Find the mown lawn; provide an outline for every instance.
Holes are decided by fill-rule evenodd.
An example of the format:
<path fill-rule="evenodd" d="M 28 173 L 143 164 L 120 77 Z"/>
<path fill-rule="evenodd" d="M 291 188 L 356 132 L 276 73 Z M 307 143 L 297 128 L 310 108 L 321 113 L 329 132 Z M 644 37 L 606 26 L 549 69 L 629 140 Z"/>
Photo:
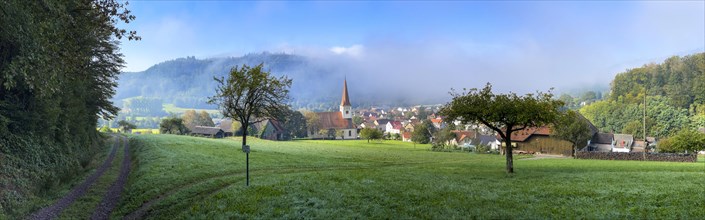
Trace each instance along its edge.
<path fill-rule="evenodd" d="M 130 137 L 136 165 L 131 174 L 126 193 L 112 217 L 120 217 L 142 209 L 145 218 L 171 219 L 179 218 L 217 219 L 238 218 L 258 219 L 283 218 L 343 219 L 354 218 L 393 218 L 397 219 L 420 218 L 446 219 L 565 218 L 607 219 L 622 218 L 649 218 L 705 219 L 705 162 L 691 163 L 581 160 L 565 159 L 515 160 L 515 175 L 504 174 L 504 157 L 497 155 L 479 155 L 467 153 L 445 153 L 428 151 L 429 146 L 391 141 L 368 144 L 364 141 L 302 141 L 276 142 L 247 138 L 253 150 L 250 155 L 251 187 L 245 187 L 245 154 L 240 151 L 240 139 L 212 139 L 167 135 L 134 135 Z"/>

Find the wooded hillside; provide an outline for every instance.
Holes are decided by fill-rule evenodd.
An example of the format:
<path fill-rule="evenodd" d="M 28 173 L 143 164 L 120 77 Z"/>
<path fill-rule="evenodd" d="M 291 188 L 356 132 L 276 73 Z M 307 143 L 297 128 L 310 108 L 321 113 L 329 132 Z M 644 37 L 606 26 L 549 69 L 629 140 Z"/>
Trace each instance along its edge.
<path fill-rule="evenodd" d="M 666 59 L 663 63 L 657 64 L 653 63 L 618 74 L 611 84 L 611 92 L 606 99 L 584 107 L 579 111 L 603 132 L 609 132 L 633 134 L 637 137 L 643 137 L 644 94 L 646 97 L 646 120 L 648 136 L 667 137 L 684 128 L 694 128 L 705 127 L 705 52 L 681 57 L 676 56 Z"/>
<path fill-rule="evenodd" d="M 102 139 L 95 127 L 99 117 L 110 118 L 119 111 L 110 100 L 115 92 L 117 75 L 124 63 L 116 39 L 125 38 L 132 40 L 139 38 L 136 34 L 116 27 L 117 22 L 128 22 L 134 19 L 125 8 L 123 3 L 112 0 L 82 0 L 60 1 L 54 0 L 38 1 L 4 0 L 0 9 L 0 168 L 0 206 L 3 212 L 11 214 L 23 203 L 34 196 L 72 178 L 90 161 Z"/>

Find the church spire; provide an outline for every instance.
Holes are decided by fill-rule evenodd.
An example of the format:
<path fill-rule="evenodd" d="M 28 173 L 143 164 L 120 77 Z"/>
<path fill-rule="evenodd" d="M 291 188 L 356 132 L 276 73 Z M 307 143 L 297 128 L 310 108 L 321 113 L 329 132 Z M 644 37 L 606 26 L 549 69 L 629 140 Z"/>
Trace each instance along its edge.
<path fill-rule="evenodd" d="M 344 83 L 343 93 L 342 95 L 341 106 L 351 106 L 349 99 L 347 86 L 347 82 L 345 78 Z"/>

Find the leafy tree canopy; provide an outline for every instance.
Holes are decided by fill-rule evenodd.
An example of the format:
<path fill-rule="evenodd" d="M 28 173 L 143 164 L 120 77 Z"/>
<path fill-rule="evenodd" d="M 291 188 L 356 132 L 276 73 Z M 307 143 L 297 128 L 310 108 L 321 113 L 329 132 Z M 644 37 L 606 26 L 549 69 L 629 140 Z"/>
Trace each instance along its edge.
<path fill-rule="evenodd" d="M 289 107 L 285 104 L 289 99 L 288 94 L 292 81 L 285 76 L 279 77 L 271 76 L 269 72 L 262 70 L 264 64 L 262 63 L 253 67 L 245 65 L 241 67 L 237 66 L 231 69 L 227 79 L 223 77 L 214 78 L 218 85 L 216 89 L 216 94 L 209 98 L 209 103 L 218 105 L 221 110 L 224 117 L 228 117 L 240 122 L 245 133 L 243 134 L 242 145 L 246 145 L 248 127 L 257 120 L 261 120 L 269 118 L 275 118 Z"/>
<path fill-rule="evenodd" d="M 573 147 L 573 156 L 575 156 L 575 152 L 581 148 L 587 145 L 588 140 L 590 140 L 596 131 L 594 131 L 590 124 L 590 122 L 577 112 L 569 110 L 560 116 L 552 131 L 553 135 L 559 138 L 567 141 L 571 143 Z"/>
<path fill-rule="evenodd" d="M 502 94 L 493 94 L 492 87 L 489 83 L 481 90 L 476 89 L 464 90 L 459 93 L 455 91 L 450 91 L 453 97 L 452 101 L 443 106 L 439 113 L 447 117 L 443 120 L 450 122 L 456 120 L 460 120 L 463 124 L 474 123 L 481 123 L 498 133 L 505 142 L 507 150 L 506 149 L 507 172 L 513 174 L 513 162 L 511 142 L 511 136 L 512 132 L 522 130 L 528 127 L 538 127 L 556 122 L 560 114 L 559 109 L 563 106 L 564 102 L 553 99 L 553 94 L 539 92 L 536 94 L 528 94 L 524 96 L 520 96 L 514 93 Z"/>

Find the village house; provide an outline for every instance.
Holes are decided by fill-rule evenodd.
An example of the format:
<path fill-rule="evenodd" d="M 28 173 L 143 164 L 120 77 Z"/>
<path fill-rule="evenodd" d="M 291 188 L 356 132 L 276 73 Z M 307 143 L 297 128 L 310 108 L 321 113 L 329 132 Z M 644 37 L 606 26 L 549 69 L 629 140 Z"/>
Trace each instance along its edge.
<path fill-rule="evenodd" d="M 400 134 L 401 131 L 403 131 L 403 127 L 400 121 L 390 121 L 386 124 L 386 128 L 385 129 L 387 133 L 392 134 Z"/>
<path fill-rule="evenodd" d="M 533 128 L 527 128 L 512 133 L 511 138 L 513 146 L 514 146 L 513 151 L 519 153 L 537 153 L 559 155 L 572 156 L 572 145 L 570 142 L 551 136 L 551 131 L 549 127 L 543 126 L 545 127 Z"/>
<path fill-rule="evenodd" d="M 374 121 L 375 126 L 381 131 L 384 133 L 386 132 L 386 125 L 392 120 L 386 119 L 378 119 Z"/>
<path fill-rule="evenodd" d="M 606 152 L 643 152 L 649 148 L 655 147 L 657 143 L 656 139 L 653 137 L 647 137 L 647 141 L 645 142 L 642 140 L 635 140 L 632 134 L 596 133 L 589 142 L 588 146 L 583 150 L 587 151 Z"/>
<path fill-rule="evenodd" d="M 407 131 L 408 132 L 403 132 L 401 136 L 402 136 L 402 141 L 407 142 L 412 142 L 411 137 L 412 137 L 412 133 Z"/>
<path fill-rule="evenodd" d="M 475 141 L 476 145 L 478 145 L 489 146 L 491 150 L 495 150 L 497 151 L 500 149 L 501 143 L 496 137 L 495 135 L 477 135 L 476 143 Z"/>
<path fill-rule="evenodd" d="M 374 122 L 368 122 L 366 121 L 362 123 L 358 126 L 362 129 L 367 128 L 373 129 L 376 129 L 377 127 Z"/>
<path fill-rule="evenodd" d="M 266 119 L 252 124 L 253 131 L 257 133 L 250 135 L 254 135 L 261 139 L 274 140 L 286 140 L 290 138 L 286 136 L 286 132 L 284 128 L 279 121 L 272 119 Z"/>
<path fill-rule="evenodd" d="M 411 122 L 407 123 L 404 127 L 404 130 L 409 132 L 413 132 L 414 130 L 415 123 L 414 123 L 410 121 Z"/>
<path fill-rule="evenodd" d="M 358 135 L 357 128 L 352 121 L 352 117 L 353 113 L 349 98 L 347 86 L 347 82 L 345 79 L 343 90 L 339 111 L 333 112 L 317 112 L 318 118 L 319 116 L 320 129 L 325 130 L 329 130 L 342 131 L 342 136 L 335 135 L 337 139 L 357 139 Z M 309 132 L 309 137 L 316 138 L 329 138 L 327 135 L 321 134 L 317 132 Z"/>
<path fill-rule="evenodd" d="M 444 122 L 442 118 L 433 118 L 431 119 L 430 119 L 433 125 L 436 129 L 442 129 L 446 127 L 446 123 Z"/>
<path fill-rule="evenodd" d="M 587 151 L 608 152 L 612 152 L 614 136 L 614 134 L 610 133 L 596 133 L 588 143 Z"/>
<path fill-rule="evenodd" d="M 449 145 L 465 147 L 469 147 L 469 146 L 473 145 L 473 140 L 477 138 L 477 133 L 473 131 L 467 131 L 453 130 L 455 131 L 450 131 L 455 134 L 455 138 L 448 141 Z"/>
<path fill-rule="evenodd" d="M 223 138 L 224 136 L 224 131 L 218 127 L 217 127 L 196 126 L 192 129 L 191 134 L 193 135 L 209 137 L 214 138 Z"/>
<path fill-rule="evenodd" d="M 233 120 L 229 118 L 223 118 L 219 120 L 214 120 L 214 123 L 216 127 L 218 127 L 224 131 L 224 137 L 234 136 L 234 134 L 238 131 L 234 131 L 233 126 Z"/>
<path fill-rule="evenodd" d="M 614 134 L 612 148 L 612 152 L 631 152 L 634 143 L 634 139 L 633 135 L 627 134 Z"/>

